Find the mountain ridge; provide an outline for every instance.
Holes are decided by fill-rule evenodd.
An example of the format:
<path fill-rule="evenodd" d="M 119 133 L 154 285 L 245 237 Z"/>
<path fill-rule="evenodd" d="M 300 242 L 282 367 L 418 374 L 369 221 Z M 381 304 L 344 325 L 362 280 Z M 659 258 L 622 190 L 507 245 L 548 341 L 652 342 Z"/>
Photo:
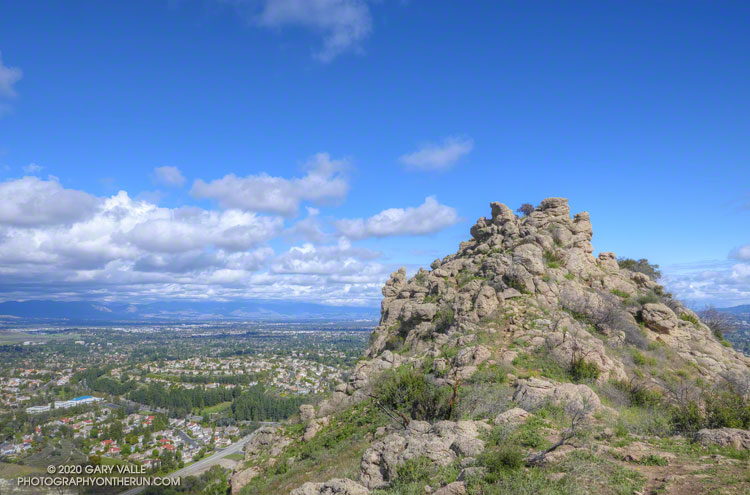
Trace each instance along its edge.
<path fill-rule="evenodd" d="M 452 495 L 510 493 L 633 493 L 650 484 L 666 487 L 657 470 L 647 478 L 622 463 L 673 465 L 671 472 L 700 489 L 679 494 L 711 491 L 691 472 L 683 450 L 664 451 L 666 444 L 648 440 L 655 435 L 685 450 L 693 440 L 706 448 L 731 447 L 721 454 L 746 459 L 739 451 L 750 446 L 750 426 L 750 359 L 732 349 L 690 310 L 646 274 L 621 268 L 613 252 L 593 256 L 591 221 L 586 211 L 571 217 L 566 198 L 548 198 L 521 219 L 502 203 L 491 203 L 491 218 L 480 217 L 456 253 L 437 260 L 408 279 L 403 268 L 393 273 L 384 286 L 380 322 L 371 335 L 368 348 L 349 376 L 322 402 L 301 407 L 297 424 L 269 428 L 245 449 L 245 462 L 232 477 L 232 493 L 312 495 L 421 494 Z M 724 469 L 739 477 L 740 486 L 750 490 L 743 468 L 728 459 Z M 581 465 L 592 471 L 582 483 Z"/>

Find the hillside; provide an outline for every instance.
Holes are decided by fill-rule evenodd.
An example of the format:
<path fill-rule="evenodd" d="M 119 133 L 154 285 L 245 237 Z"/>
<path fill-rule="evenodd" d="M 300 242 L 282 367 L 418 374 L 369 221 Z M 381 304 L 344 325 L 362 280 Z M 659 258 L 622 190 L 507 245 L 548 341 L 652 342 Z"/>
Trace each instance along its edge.
<path fill-rule="evenodd" d="M 716 337 L 708 326 L 645 274 L 620 268 L 613 252 L 592 256 L 592 227 L 587 212 L 571 217 L 566 198 L 549 198 L 527 216 L 520 219 L 504 204 L 492 203 L 492 217 L 479 219 L 457 253 L 439 259 L 407 281 L 403 268 L 384 284 L 380 323 L 372 334 L 369 347 L 345 383 L 319 404 L 302 406 L 296 422 L 264 430 L 246 448 L 245 461 L 232 479 L 233 493 L 314 495 L 413 494 L 511 494 L 750 493 L 748 466 L 750 443 L 750 360 Z"/>

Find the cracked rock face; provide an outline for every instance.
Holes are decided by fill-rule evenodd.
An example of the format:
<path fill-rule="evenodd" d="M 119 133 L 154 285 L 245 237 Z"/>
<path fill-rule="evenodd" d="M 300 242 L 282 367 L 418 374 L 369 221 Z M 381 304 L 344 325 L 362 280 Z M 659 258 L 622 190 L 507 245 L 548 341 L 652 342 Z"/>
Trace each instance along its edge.
<path fill-rule="evenodd" d="M 364 388 L 380 369 L 400 364 L 388 359 L 383 363 L 376 362 L 392 351 L 408 351 L 404 355 L 435 354 L 440 345 L 455 342 L 455 337 L 476 331 L 504 313 L 512 302 L 541 308 L 549 313 L 547 328 L 510 326 L 506 330 L 516 334 L 525 333 L 529 340 L 549 344 L 554 359 L 563 367 L 569 366 L 577 351 L 598 366 L 600 383 L 628 378 L 624 366 L 616 356 L 608 354 L 600 339 L 591 335 L 592 331 L 604 335 L 610 348 L 644 339 L 636 318 L 646 326 L 646 339 L 657 340 L 676 348 L 680 356 L 695 363 L 710 380 L 727 373 L 747 373 L 750 362 L 746 357 L 722 346 L 702 323 L 693 324 L 681 319 L 682 314 L 695 315 L 675 300 L 634 304 L 640 296 L 663 294 L 661 287 L 644 274 L 620 268 L 615 253 L 605 251 L 594 257 L 591 242 L 593 231 L 588 213 L 582 212 L 571 217 L 567 198 L 547 198 L 527 217 L 519 218 L 505 204 L 491 203 L 491 217 L 479 219 L 471 229 L 471 239 L 460 244 L 458 252 L 434 261 L 428 270 L 421 269 L 409 280 L 403 268 L 393 273 L 383 288 L 382 315 L 365 356 L 373 361 L 372 365 L 359 364 L 360 372 L 353 375 L 347 389 L 348 396 Z M 623 304 L 623 295 L 630 299 L 630 305 Z M 470 374 L 472 365 L 464 365 Z"/>
<path fill-rule="evenodd" d="M 432 424 L 420 421 L 411 421 L 408 429 L 392 433 L 371 445 L 364 454 L 361 461 L 361 484 L 370 489 L 386 486 L 395 478 L 397 466 L 409 459 L 425 456 L 438 466 L 447 466 L 460 456 L 471 457 L 478 455 L 484 448 L 484 443 L 479 437 L 481 431 L 490 427 L 484 422 L 466 421 L 453 422 L 449 421 L 442 421 Z"/>
<path fill-rule="evenodd" d="M 696 438 L 702 445 L 709 445 L 730 446 L 740 450 L 750 450 L 750 431 L 733 428 L 721 428 L 719 429 L 703 429 L 698 431 Z"/>
<path fill-rule="evenodd" d="M 601 403 L 597 394 L 586 385 L 568 383 L 556 384 L 550 381 L 534 378 L 526 380 L 519 380 L 513 399 L 523 410 L 532 411 L 541 407 L 548 403 L 561 405 L 572 410 L 583 410 L 591 414 L 601 409 Z"/>
<path fill-rule="evenodd" d="M 370 493 L 368 489 L 349 479 L 344 478 L 340 479 L 332 479 L 323 483 L 319 483 L 307 482 L 300 487 L 291 491 L 289 495 L 366 495 Z"/>

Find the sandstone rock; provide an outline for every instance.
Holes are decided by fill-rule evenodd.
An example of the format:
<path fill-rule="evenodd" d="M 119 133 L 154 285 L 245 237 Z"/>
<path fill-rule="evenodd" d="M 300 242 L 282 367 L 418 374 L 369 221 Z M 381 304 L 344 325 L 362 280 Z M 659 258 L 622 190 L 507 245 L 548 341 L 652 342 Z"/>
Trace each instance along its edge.
<path fill-rule="evenodd" d="M 649 303 L 644 305 L 641 311 L 641 317 L 647 327 L 658 333 L 668 334 L 678 326 L 678 319 L 672 310 L 664 304 L 658 303 Z"/>
<path fill-rule="evenodd" d="M 232 476 L 230 481 L 231 489 L 231 494 L 235 495 L 239 494 L 242 488 L 246 485 L 254 478 L 260 474 L 260 468 L 252 467 L 235 473 Z"/>
<path fill-rule="evenodd" d="M 491 287 L 485 284 L 480 290 L 475 299 L 474 304 L 476 311 L 478 317 L 482 318 L 490 314 L 496 310 L 499 305 L 499 303 L 496 291 Z"/>
<path fill-rule="evenodd" d="M 531 378 L 527 380 L 519 380 L 512 399 L 522 408 L 528 411 L 536 409 L 548 402 L 559 404 L 573 411 L 578 410 L 583 410 L 590 414 L 601 409 L 601 402 L 595 392 L 585 385 L 568 383 L 558 384 L 536 378 Z"/>
<path fill-rule="evenodd" d="M 304 423 L 309 421 L 315 417 L 315 411 L 314 406 L 308 404 L 300 405 L 299 411 L 300 421 Z"/>
<path fill-rule="evenodd" d="M 750 431 L 733 428 L 722 428 L 718 429 L 703 429 L 699 430 L 696 437 L 699 442 L 704 445 L 708 445 L 731 446 L 739 450 L 750 450 Z"/>
<path fill-rule="evenodd" d="M 619 267 L 615 253 L 609 252 L 601 252 L 598 257 L 598 262 L 601 267 L 608 270 L 618 271 Z"/>
<path fill-rule="evenodd" d="M 464 482 L 460 481 L 456 481 L 440 488 L 433 493 L 436 495 L 466 495 L 467 491 Z"/>
<path fill-rule="evenodd" d="M 291 439 L 283 435 L 283 430 L 276 426 L 265 426 L 258 429 L 254 437 L 246 444 L 244 449 L 245 455 L 245 460 L 254 460 L 265 455 L 272 457 L 276 457 L 281 454 L 284 448 L 291 443 Z"/>
<path fill-rule="evenodd" d="M 340 479 L 332 479 L 323 483 L 319 483 L 307 482 L 300 487 L 291 491 L 289 495 L 365 495 L 369 494 L 369 490 L 354 481 L 346 478 Z"/>
<path fill-rule="evenodd" d="M 328 425 L 329 419 L 328 417 L 324 417 L 318 419 L 314 418 L 309 421 L 307 425 L 303 434 L 303 441 L 308 442 L 316 436 L 318 432 Z"/>
<path fill-rule="evenodd" d="M 533 415 L 522 408 L 515 407 L 504 412 L 496 416 L 494 420 L 495 424 L 505 424 L 512 425 L 516 426 L 523 423 Z"/>
<path fill-rule="evenodd" d="M 521 265 L 531 274 L 540 275 L 545 272 L 544 262 L 542 256 L 542 249 L 535 244 L 527 243 L 528 244 L 523 244 L 514 249 L 513 254 L 513 262 Z"/>
<path fill-rule="evenodd" d="M 509 299 L 513 298 L 520 297 L 522 296 L 521 292 L 513 288 L 508 288 L 504 290 L 503 289 L 502 295 L 503 299 Z"/>
<path fill-rule="evenodd" d="M 479 437 L 480 430 L 488 428 L 487 423 L 468 421 L 441 421 L 432 425 L 421 421 L 412 421 L 407 430 L 395 432 L 372 444 L 364 453 L 360 464 L 361 472 L 360 481 L 365 487 L 372 489 L 385 486 L 395 478 L 397 466 L 409 459 L 424 456 L 438 466 L 446 466 L 457 459 L 458 455 L 476 455 L 484 449 L 484 443 Z"/>

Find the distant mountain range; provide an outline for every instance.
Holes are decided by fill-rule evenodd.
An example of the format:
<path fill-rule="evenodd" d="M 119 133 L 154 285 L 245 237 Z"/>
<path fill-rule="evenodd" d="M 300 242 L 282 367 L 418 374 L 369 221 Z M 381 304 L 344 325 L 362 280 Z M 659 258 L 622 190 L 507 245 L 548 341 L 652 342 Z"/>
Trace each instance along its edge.
<path fill-rule="evenodd" d="M 738 314 L 746 314 L 750 313 L 750 304 L 746 304 L 744 305 L 740 305 L 732 307 L 724 308 L 717 308 L 717 310 L 724 312 L 740 315 Z"/>
<path fill-rule="evenodd" d="M 311 303 L 280 301 L 267 301 L 195 302 L 179 301 L 159 302 L 143 304 L 107 303 L 80 301 L 69 301 L 30 300 L 28 301 L 11 301 L 0 303 L 0 321 L 17 319 L 32 320 L 101 321 L 157 321 L 180 320 L 186 321 L 205 320 L 274 320 L 297 319 L 326 319 L 345 320 L 378 319 L 380 309 L 371 307 L 330 306 Z"/>

